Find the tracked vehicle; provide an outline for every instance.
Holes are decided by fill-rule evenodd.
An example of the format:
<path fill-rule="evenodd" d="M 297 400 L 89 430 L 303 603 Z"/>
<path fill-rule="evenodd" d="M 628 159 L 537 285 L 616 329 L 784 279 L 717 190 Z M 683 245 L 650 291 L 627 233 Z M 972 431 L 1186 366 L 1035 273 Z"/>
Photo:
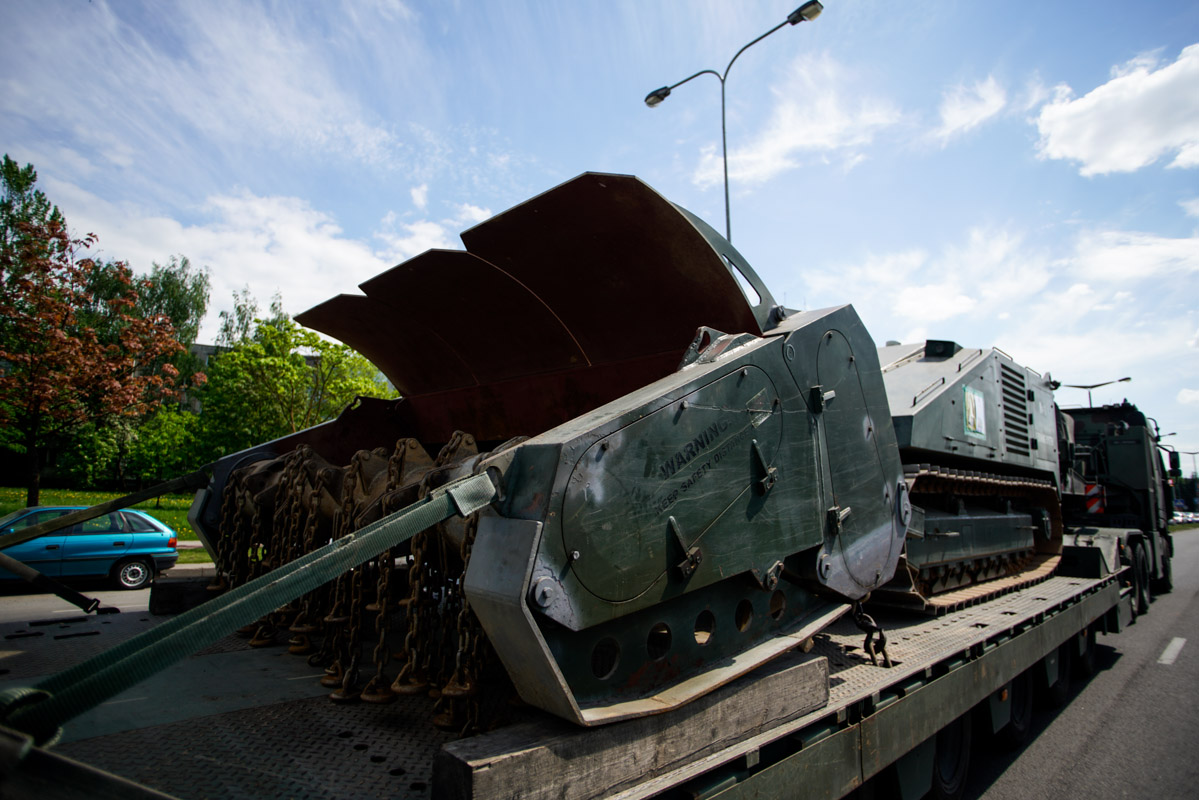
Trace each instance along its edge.
<path fill-rule="evenodd" d="M 178 614 L 48 678 L 0 691 L 0 784 L 15 796 L 43 796 L 42 786 L 98 787 L 115 780 L 44 751 L 70 719 L 82 727 L 62 749 L 109 765 L 142 731 L 95 736 L 83 714 L 175 662 L 198 685 L 220 673 L 209 665 L 232 650 L 285 643 L 307 661 L 264 659 L 264 685 L 307 687 L 294 702 L 256 698 L 240 712 L 202 712 L 179 733 L 198 745 L 175 764 L 177 781 L 143 778 L 194 796 L 260 796 L 265 774 L 271 793 L 480 798 L 842 796 L 871 779 L 900 797 L 961 795 L 975 727 L 1017 744 L 1031 735 L 1033 688 L 1064 699 L 1072 672 L 1094 670 L 1097 634 L 1117 632 L 1170 576 L 1157 431 L 1132 406 L 1062 411 L 1052 403 L 1053 382 L 998 351 L 937 340 L 876 348 L 851 306 L 803 312 L 780 308 L 736 251 L 706 225 L 631 177 L 586 174 L 465 233 L 466 252 L 427 252 L 298 318 L 370 355 L 405 396 L 399 401 L 361 399 L 332 422 L 231 456 L 179 480 L 63 518 L 69 524 L 166 491 L 200 484 L 190 519 L 219 564 L 212 590 L 168 577 L 151 592 L 151 611 Z M 326 691 L 332 700 L 394 705 L 348 713 L 315 696 Z M 196 591 L 211 598 L 188 611 L 163 605 Z M 90 612 L 98 603 L 60 586 L 60 596 Z M 249 644 L 226 634 L 243 623 Z M 512 712 L 515 693 L 533 706 Z"/>
<path fill-rule="evenodd" d="M 783 309 L 737 251 L 705 223 L 630 176 L 585 174 L 463 233 L 466 251 L 430 251 L 300 315 L 298 321 L 344 341 L 375 362 L 404 396 L 397 403 L 363 399 L 334 422 L 231 456 L 217 465 L 212 486 L 197 498 L 192 519 L 232 584 L 241 583 L 415 501 L 449 478 L 491 469 L 503 498 L 464 524 L 446 523 L 379 559 L 379 578 L 360 569 L 265 620 L 255 636 L 265 642 L 285 628 L 295 650 L 327 664 L 335 699 L 389 700 L 394 694 L 433 691 L 444 697 L 441 721 L 453 725 L 493 668 L 491 646 L 524 700 L 586 726 L 681 706 L 811 637 L 873 591 L 925 607 L 937 593 L 1045 567 L 1062 542 L 1051 394 L 1036 375 L 995 351 L 964 351 L 949 342 L 878 350 L 851 306 L 803 312 Z M 404 607 L 405 644 L 397 679 L 390 681 L 386 646 L 376 647 L 375 675 L 364 688 L 360 609 L 371 602 L 383 636 Z"/>

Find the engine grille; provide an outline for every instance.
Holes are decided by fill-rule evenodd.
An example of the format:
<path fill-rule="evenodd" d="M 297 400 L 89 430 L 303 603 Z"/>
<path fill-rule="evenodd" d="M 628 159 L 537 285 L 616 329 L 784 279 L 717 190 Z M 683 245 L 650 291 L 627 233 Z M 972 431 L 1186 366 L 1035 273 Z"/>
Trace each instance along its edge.
<path fill-rule="evenodd" d="M 1030 436 L 1030 422 L 1028 413 L 1026 380 L 1023 372 L 1000 360 L 1003 415 L 1004 419 L 1004 440 L 1006 449 L 1009 453 L 1026 457 L 1031 457 Z"/>

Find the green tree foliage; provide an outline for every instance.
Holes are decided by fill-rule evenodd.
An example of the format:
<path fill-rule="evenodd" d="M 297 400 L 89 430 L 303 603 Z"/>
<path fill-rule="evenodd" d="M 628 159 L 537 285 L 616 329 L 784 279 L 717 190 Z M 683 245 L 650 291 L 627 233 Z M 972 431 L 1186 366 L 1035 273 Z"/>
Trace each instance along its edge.
<path fill-rule="evenodd" d="M 185 410 L 164 408 L 138 427 L 136 438 L 129 448 L 127 464 L 128 475 L 142 483 L 152 483 L 171 479 L 197 469 L 205 460 L 201 452 L 201 418 L 196 414 Z"/>
<path fill-rule="evenodd" d="M 0 423 L 8 440 L 26 453 L 28 504 L 37 504 L 40 484 L 42 450 L 91 422 L 147 414 L 176 393 L 177 368 L 163 361 L 180 350 L 170 320 L 161 315 L 140 316 L 136 311 L 138 296 L 129 268 L 118 262 L 102 263 L 79 255 L 94 244 L 95 238 L 71 239 L 62 216 L 35 187 L 36 173 L 30 164 L 21 170 L 6 155 L 2 165 L 3 192 L 0 198 L 0 317 L 4 322 L 0 343 Z M 105 286 L 109 296 L 101 301 L 90 291 L 94 286 Z"/>
<path fill-rule="evenodd" d="M 212 459 L 292 433 L 336 417 L 357 396 L 392 397 L 396 395 L 373 365 L 346 345 L 328 341 L 292 321 L 283 310 L 278 296 L 272 301 L 270 318 L 257 320 L 257 304 L 246 290 L 235 295 L 233 312 L 223 312 L 219 342 L 228 349 L 210 360 L 207 383 L 200 394 L 202 402 L 203 438 Z"/>

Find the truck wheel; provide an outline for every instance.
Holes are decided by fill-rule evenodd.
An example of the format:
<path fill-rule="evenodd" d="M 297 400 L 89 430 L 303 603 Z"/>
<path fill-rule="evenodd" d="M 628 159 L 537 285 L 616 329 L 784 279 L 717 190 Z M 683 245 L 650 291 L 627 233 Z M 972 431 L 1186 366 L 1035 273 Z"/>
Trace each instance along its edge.
<path fill-rule="evenodd" d="M 1072 685 L 1071 675 L 1073 667 L 1073 649 L 1077 646 L 1072 637 L 1058 647 L 1058 675 L 1057 680 L 1054 684 L 1046 686 L 1043 697 L 1045 705 L 1051 708 L 1061 708 L 1069 698 Z"/>
<path fill-rule="evenodd" d="M 940 731 L 936 736 L 934 764 L 932 779 L 932 787 L 926 797 L 930 800 L 959 800 L 965 792 L 969 768 L 972 728 L 969 712 Z"/>
<path fill-rule="evenodd" d="M 1135 623 L 1140 613 L 1139 594 L 1140 567 L 1139 562 L 1139 547 L 1131 546 L 1127 548 L 1128 565 L 1128 579 L 1131 590 L 1130 599 L 1131 623 Z"/>
<path fill-rule="evenodd" d="M 1151 576 L 1149 563 L 1146 550 L 1143 543 L 1138 543 L 1134 549 L 1136 556 L 1134 560 L 1135 578 L 1134 600 L 1139 614 L 1143 614 L 1148 612 L 1151 599 L 1150 595 L 1149 586 Z"/>
<path fill-rule="evenodd" d="M 1011 705 L 1009 722 L 997 733 L 997 742 L 1003 750 L 1015 750 L 1026 744 L 1031 736 L 1034 716 L 1033 683 L 1030 671 L 1025 670 L 1011 682 Z"/>
<path fill-rule="evenodd" d="M 1163 555 L 1160 567 L 1160 576 L 1154 583 L 1154 591 L 1158 594 L 1166 594 L 1172 591 L 1173 587 L 1172 574 L 1171 555 L 1167 553 Z"/>
<path fill-rule="evenodd" d="M 148 585 L 154 574 L 153 568 L 145 561 L 140 559 L 131 559 L 117 563 L 112 574 L 118 588 L 128 590 L 136 590 L 141 589 Z"/>
<path fill-rule="evenodd" d="M 1085 652 L 1075 662 L 1075 676 L 1081 679 L 1090 679 L 1096 672 L 1096 636 L 1095 627 L 1091 626 L 1077 636 L 1085 637 Z"/>

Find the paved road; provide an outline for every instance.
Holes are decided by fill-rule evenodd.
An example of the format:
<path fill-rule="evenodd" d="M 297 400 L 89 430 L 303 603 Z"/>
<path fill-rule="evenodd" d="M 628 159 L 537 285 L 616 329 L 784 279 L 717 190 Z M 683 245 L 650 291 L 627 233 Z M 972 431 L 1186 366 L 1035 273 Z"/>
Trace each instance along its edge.
<path fill-rule="evenodd" d="M 20 582 L 5 582 L 0 588 L 0 624 L 49 620 L 62 616 L 66 617 L 83 615 L 82 610 L 52 594 L 45 594 Z M 99 599 L 102 606 L 114 606 L 127 613 L 145 612 L 148 608 L 150 588 L 134 591 L 118 591 L 106 589 L 103 582 L 80 582 L 70 586 L 87 597 Z"/>
<path fill-rule="evenodd" d="M 966 798 L 977 800 L 1045 800 L 1137 798 L 1168 800 L 1199 797 L 1199 529 L 1176 533 L 1175 591 L 1156 600 L 1149 613 L 1118 635 L 1099 638 L 1098 673 L 1083 687 L 1078 687 L 1070 703 L 1059 712 L 1042 712 L 1037 720 L 1038 735 L 1018 754 L 999 756 L 983 754 L 975 759 Z M 1178 640 L 1186 640 L 1178 651 Z"/>

